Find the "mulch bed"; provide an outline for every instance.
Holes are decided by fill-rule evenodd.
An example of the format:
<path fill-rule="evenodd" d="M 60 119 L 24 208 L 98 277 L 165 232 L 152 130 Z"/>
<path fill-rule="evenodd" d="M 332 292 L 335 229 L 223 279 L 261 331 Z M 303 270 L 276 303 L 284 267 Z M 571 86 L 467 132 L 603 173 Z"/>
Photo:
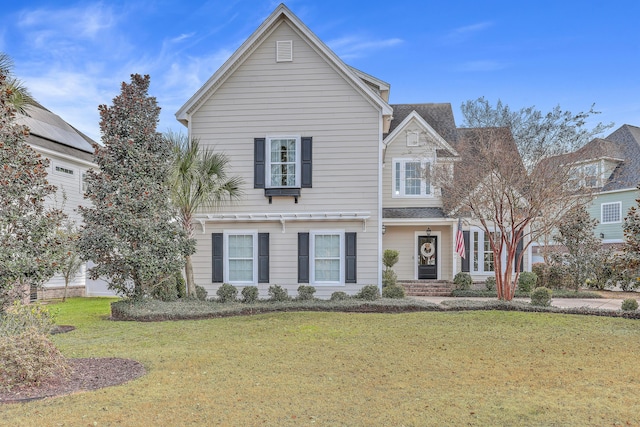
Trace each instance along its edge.
<path fill-rule="evenodd" d="M 80 359 L 68 359 L 71 374 L 66 378 L 57 378 L 44 382 L 37 386 L 23 387 L 15 387 L 10 391 L 0 389 L 0 403 L 13 403 L 26 402 L 34 400 L 65 395 L 83 391 L 88 391 L 121 384 L 140 377 L 146 373 L 143 365 L 135 360 L 119 358 L 82 358 Z"/>

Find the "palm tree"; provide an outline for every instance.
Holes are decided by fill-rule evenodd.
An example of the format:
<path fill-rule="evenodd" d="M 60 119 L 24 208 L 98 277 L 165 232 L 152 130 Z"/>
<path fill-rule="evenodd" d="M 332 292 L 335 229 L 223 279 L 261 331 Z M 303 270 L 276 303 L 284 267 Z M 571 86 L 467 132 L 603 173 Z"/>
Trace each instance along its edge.
<path fill-rule="evenodd" d="M 169 131 L 164 137 L 174 145 L 174 159 L 170 181 L 172 202 L 178 211 L 179 220 L 190 238 L 194 236 L 194 226 L 193 221 L 195 213 L 202 209 L 216 209 L 225 203 L 238 199 L 242 195 L 240 187 L 244 183 L 240 177 L 227 177 L 229 157 L 221 153 L 216 153 L 208 148 L 200 149 L 199 140 Z M 188 296 L 195 296 L 195 286 L 191 256 L 187 255 L 185 259 L 185 271 Z"/>
<path fill-rule="evenodd" d="M 3 86 L 4 84 L 9 91 L 9 100 L 15 109 L 22 114 L 26 114 L 25 107 L 28 105 L 37 105 L 37 103 L 23 83 L 12 75 L 13 67 L 14 67 L 13 60 L 5 52 L 0 52 L 0 73 L 4 78 Z"/>

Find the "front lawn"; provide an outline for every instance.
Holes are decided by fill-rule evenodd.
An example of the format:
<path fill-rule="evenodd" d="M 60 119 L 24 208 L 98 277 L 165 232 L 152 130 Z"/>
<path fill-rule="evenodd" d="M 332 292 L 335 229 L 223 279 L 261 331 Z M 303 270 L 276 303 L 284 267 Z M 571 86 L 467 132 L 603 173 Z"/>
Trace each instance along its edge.
<path fill-rule="evenodd" d="M 199 320 L 163 322 L 116 322 L 107 320 L 110 300 L 74 299 L 59 306 L 58 324 L 76 324 L 77 330 L 52 337 L 64 354 L 70 357 L 125 357 L 141 361 L 149 372 L 144 377 L 121 386 L 29 403 L 2 405 L 2 418 L 7 425 L 227 425 L 231 426 L 332 425 L 364 426 L 487 425 L 623 426 L 640 424 L 640 384 L 637 357 L 640 352 L 640 324 L 637 320 L 559 314 L 494 311 L 424 312 L 402 314 L 301 312 L 288 312 Z M 97 304 L 80 316 L 84 304 Z"/>

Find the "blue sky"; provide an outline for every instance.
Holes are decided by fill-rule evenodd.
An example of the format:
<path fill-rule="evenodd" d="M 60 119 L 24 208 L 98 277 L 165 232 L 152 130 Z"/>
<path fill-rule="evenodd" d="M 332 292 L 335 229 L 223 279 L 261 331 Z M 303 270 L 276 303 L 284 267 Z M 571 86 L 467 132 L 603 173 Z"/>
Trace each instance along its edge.
<path fill-rule="evenodd" d="M 548 0 L 528 1 L 397 0 L 393 1 L 293 0 L 284 3 L 314 32 L 348 64 L 391 84 L 391 103 L 451 102 L 459 126 L 462 122 L 459 106 L 465 101 L 483 96 L 492 102 L 500 99 L 514 109 L 533 105 L 545 112 L 557 105 L 575 113 L 589 109 L 592 103 L 600 113 L 593 121 L 614 122 L 616 127 L 626 123 L 640 126 L 640 32 L 636 23 L 640 12 L 640 0 L 601 1 Z M 151 75 L 150 94 L 156 97 L 162 110 L 158 131 L 187 130 L 175 120 L 175 113 L 281 2 L 266 0 L 162 1 L 142 0 L 92 2 L 40 1 L 5 2 L 0 19 L 0 50 L 13 57 L 16 72 L 39 102 L 94 139 L 100 140 L 98 105 L 110 103 L 132 72 Z"/>

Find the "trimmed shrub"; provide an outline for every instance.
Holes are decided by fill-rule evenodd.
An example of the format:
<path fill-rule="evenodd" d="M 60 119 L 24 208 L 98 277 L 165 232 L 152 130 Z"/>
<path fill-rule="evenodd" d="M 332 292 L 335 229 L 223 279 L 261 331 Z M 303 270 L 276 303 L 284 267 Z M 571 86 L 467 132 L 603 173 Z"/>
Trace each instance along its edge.
<path fill-rule="evenodd" d="M 382 297 L 384 298 L 388 298 L 399 299 L 405 298 L 405 292 L 403 287 L 396 285 L 391 285 L 389 286 L 383 287 L 382 293 Z"/>
<path fill-rule="evenodd" d="M 216 292 L 216 294 L 218 297 L 218 302 L 224 303 L 231 302 L 235 302 L 237 298 L 238 292 L 237 288 L 232 285 L 227 283 L 223 283 Z"/>
<path fill-rule="evenodd" d="M 195 285 L 196 293 L 196 299 L 204 301 L 208 298 L 207 297 L 208 293 L 205 288 L 199 285 Z"/>
<path fill-rule="evenodd" d="M 178 291 L 176 278 L 173 276 L 169 276 L 164 280 L 152 287 L 150 294 L 152 298 L 167 302 L 174 301 L 178 299 Z"/>
<path fill-rule="evenodd" d="M 471 288 L 473 282 L 471 277 L 469 273 L 464 272 L 460 272 L 455 275 L 455 276 L 453 281 L 456 289 L 461 290 L 467 290 Z"/>
<path fill-rule="evenodd" d="M 37 327 L 30 327 L 16 335 L 0 337 L 0 375 L 0 383 L 9 388 L 18 385 L 37 385 L 48 379 L 68 375 L 69 369 L 66 360 L 47 336 L 39 331 Z"/>
<path fill-rule="evenodd" d="M 541 287 L 547 287 L 548 285 L 547 281 L 548 271 L 548 266 L 544 262 L 532 263 L 532 272 L 535 273 L 538 279 L 536 284 Z"/>
<path fill-rule="evenodd" d="M 397 275 L 394 270 L 390 269 L 387 269 L 382 271 L 382 282 L 383 288 L 389 286 L 395 286 L 397 282 Z"/>
<path fill-rule="evenodd" d="M 539 306 L 543 307 L 550 306 L 551 302 L 552 292 L 551 290 L 545 287 L 536 287 L 531 293 L 531 305 L 535 306 Z"/>
<path fill-rule="evenodd" d="M 486 279 L 485 280 L 484 285 L 485 283 L 485 288 L 489 291 L 495 291 L 496 287 L 496 280 L 495 276 L 491 276 Z"/>
<path fill-rule="evenodd" d="M 535 273 L 531 272 L 521 272 L 519 276 L 518 283 L 518 289 L 523 292 L 531 292 L 531 290 L 536 288 L 537 278 L 539 277 Z"/>
<path fill-rule="evenodd" d="M 368 300 L 372 301 L 380 298 L 380 291 L 376 285 L 367 285 L 360 289 L 360 290 L 354 297 L 358 299 Z"/>
<path fill-rule="evenodd" d="M 271 285 L 268 290 L 268 294 L 270 298 L 271 301 L 287 301 L 290 299 L 288 295 L 288 291 L 280 286 L 281 285 L 274 284 L 276 285 Z"/>
<path fill-rule="evenodd" d="M 316 291 L 315 287 L 308 285 L 300 285 L 297 290 L 298 294 L 297 299 L 300 300 L 313 300 L 314 298 L 314 294 Z"/>
<path fill-rule="evenodd" d="M 254 303 L 258 301 L 259 297 L 259 292 L 257 287 L 255 286 L 247 286 L 242 289 L 241 293 L 243 297 L 242 303 Z"/>
<path fill-rule="evenodd" d="M 562 289 L 567 287 L 570 282 L 570 279 L 567 272 L 565 267 L 561 265 L 551 265 L 548 269 L 546 285 L 553 289 Z"/>
<path fill-rule="evenodd" d="M 346 293 L 342 291 L 336 291 L 331 294 L 330 300 L 333 301 L 345 300 L 349 299 L 349 295 Z"/>
<path fill-rule="evenodd" d="M 637 310 L 639 305 L 636 299 L 635 299 L 629 298 L 631 299 L 626 299 L 622 301 L 621 309 L 624 311 L 633 311 Z"/>
<path fill-rule="evenodd" d="M 392 267 L 398 262 L 399 258 L 399 251 L 391 249 L 388 249 L 384 251 L 383 256 L 383 263 L 385 267 L 390 268 Z"/>
<path fill-rule="evenodd" d="M 10 336 L 20 334 L 29 329 L 34 329 L 41 334 L 49 334 L 54 326 L 54 317 L 46 306 L 38 304 L 23 305 L 17 300 L 3 312 L 0 312 L 0 336 Z"/>

